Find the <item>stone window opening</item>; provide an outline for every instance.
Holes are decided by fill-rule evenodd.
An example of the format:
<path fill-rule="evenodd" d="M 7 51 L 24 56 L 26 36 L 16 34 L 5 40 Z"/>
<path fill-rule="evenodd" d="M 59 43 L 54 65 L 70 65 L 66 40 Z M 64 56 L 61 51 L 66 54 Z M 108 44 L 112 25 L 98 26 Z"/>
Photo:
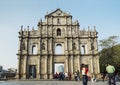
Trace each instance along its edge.
<path fill-rule="evenodd" d="M 32 54 L 37 54 L 37 48 L 34 44 L 32 47 Z"/>
<path fill-rule="evenodd" d="M 85 45 L 82 45 L 81 48 L 81 54 L 85 54 Z"/>
<path fill-rule="evenodd" d="M 62 45 L 61 44 L 57 44 L 55 47 L 55 54 L 62 54 Z"/>
<path fill-rule="evenodd" d="M 57 30 L 57 36 L 61 36 L 61 31 L 59 27 Z"/>

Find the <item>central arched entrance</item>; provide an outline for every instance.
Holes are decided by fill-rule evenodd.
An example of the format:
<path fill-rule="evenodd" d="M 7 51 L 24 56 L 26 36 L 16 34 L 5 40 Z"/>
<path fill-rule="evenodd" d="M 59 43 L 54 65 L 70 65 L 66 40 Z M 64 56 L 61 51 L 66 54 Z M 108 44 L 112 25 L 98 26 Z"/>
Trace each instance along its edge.
<path fill-rule="evenodd" d="M 54 63 L 54 75 L 57 71 L 57 73 L 64 72 L 64 63 Z"/>
<path fill-rule="evenodd" d="M 29 78 L 36 78 L 36 65 L 29 65 Z"/>

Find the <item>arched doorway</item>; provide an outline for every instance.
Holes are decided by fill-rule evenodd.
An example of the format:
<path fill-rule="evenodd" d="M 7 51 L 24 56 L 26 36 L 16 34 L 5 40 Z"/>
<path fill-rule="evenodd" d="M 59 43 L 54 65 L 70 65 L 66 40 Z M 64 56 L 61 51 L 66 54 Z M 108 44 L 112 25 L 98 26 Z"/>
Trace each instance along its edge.
<path fill-rule="evenodd" d="M 57 71 L 57 73 L 64 72 L 64 63 L 54 63 L 54 75 Z"/>
<path fill-rule="evenodd" d="M 36 65 L 29 65 L 29 78 L 34 79 L 32 78 L 36 78 Z"/>

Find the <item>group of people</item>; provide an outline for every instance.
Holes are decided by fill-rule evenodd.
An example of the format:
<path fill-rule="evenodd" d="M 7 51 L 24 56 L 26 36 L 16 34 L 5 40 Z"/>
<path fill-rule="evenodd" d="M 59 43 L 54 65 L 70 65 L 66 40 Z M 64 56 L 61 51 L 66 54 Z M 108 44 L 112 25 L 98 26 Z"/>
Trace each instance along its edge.
<path fill-rule="evenodd" d="M 80 79 L 80 73 L 78 69 L 75 73 L 74 77 L 76 81 L 79 81 Z"/>
<path fill-rule="evenodd" d="M 108 84 L 111 85 L 111 84 L 116 85 L 116 77 L 118 80 L 117 75 L 115 77 L 115 68 L 116 67 L 112 66 L 109 62 L 106 67 L 106 71 L 108 76 Z M 81 68 L 80 71 L 81 69 L 82 79 L 83 85 L 87 85 L 89 78 L 89 71 L 88 67 L 87 67 L 83 64 L 82 64 Z M 58 75 L 57 71 L 55 75 L 54 73 L 54 79 L 65 80 L 63 79 L 67 80 L 71 80 L 71 73 L 69 72 L 70 73 L 66 73 L 60 72 Z M 80 73 L 78 69 L 75 73 L 75 80 L 78 81 L 80 80 Z M 95 77 L 96 76 L 92 75 L 91 79 L 92 83 L 94 81 L 96 81 Z M 106 73 L 102 73 L 101 75 L 102 75 L 103 82 L 106 75 Z"/>
<path fill-rule="evenodd" d="M 69 72 L 70 73 L 65 72 L 67 73 L 60 72 L 58 73 L 56 72 L 53 77 L 55 78 L 53 79 L 65 80 L 71 80 L 71 73 Z"/>
<path fill-rule="evenodd" d="M 118 74 L 114 73 L 116 72 L 114 65 L 113 67 L 109 62 L 106 66 L 106 70 L 108 79 L 108 84 L 110 85 L 114 84 L 112 85 L 116 85 L 116 81 L 120 81 L 120 76 L 119 78 Z M 88 74 L 88 68 L 84 67 L 86 66 L 84 64 L 82 67 L 82 73 L 83 85 L 87 85 L 88 80 L 88 76 L 89 72 Z M 96 79 L 94 75 L 93 75 L 91 79 L 92 83 L 94 81 L 96 81 Z M 103 82 L 106 75 L 106 73 L 103 73 L 102 76 Z"/>
<path fill-rule="evenodd" d="M 72 78 L 70 71 L 68 74 L 67 72 L 65 73 L 61 72 L 59 73 L 56 72 L 53 77 L 55 78 L 53 79 L 66 80 L 71 80 L 71 76 Z M 82 66 L 80 70 L 81 70 L 82 74 L 83 85 L 87 85 L 88 79 L 88 75 L 87 77 L 88 73 L 88 68 L 84 66 L 86 65 L 82 64 Z M 78 69 L 75 74 L 75 80 L 78 81 L 80 80 L 80 73 Z"/>

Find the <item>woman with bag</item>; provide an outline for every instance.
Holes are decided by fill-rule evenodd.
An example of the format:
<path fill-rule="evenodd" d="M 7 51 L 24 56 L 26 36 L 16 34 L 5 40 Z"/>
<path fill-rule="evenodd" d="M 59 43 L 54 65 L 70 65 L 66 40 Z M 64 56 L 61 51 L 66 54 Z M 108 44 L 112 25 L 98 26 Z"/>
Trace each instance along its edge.
<path fill-rule="evenodd" d="M 85 65 L 83 63 L 82 68 L 82 73 L 83 81 L 83 85 L 87 85 L 88 79 L 88 75 L 87 77 L 88 72 L 88 68 L 85 68 Z"/>

